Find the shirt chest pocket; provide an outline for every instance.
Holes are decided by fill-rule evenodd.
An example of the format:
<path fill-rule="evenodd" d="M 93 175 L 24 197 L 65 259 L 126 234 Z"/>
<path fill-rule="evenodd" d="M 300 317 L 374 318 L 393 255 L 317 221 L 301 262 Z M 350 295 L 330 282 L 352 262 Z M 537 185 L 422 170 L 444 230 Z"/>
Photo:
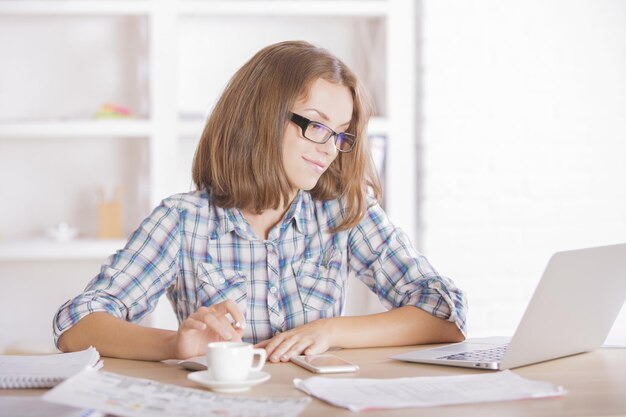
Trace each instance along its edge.
<path fill-rule="evenodd" d="M 198 281 L 197 288 L 197 299 L 198 303 L 197 308 L 204 306 L 209 306 L 229 299 L 237 303 L 240 310 L 245 314 L 247 303 L 247 286 L 246 277 L 238 271 L 225 269 L 209 264 L 201 263 L 197 265 L 196 276 Z"/>
<path fill-rule="evenodd" d="M 302 262 L 296 275 L 299 294 L 305 310 L 314 310 L 321 311 L 330 309 L 338 302 L 342 302 L 344 283 L 341 273 L 341 251 L 330 249 L 331 256 L 323 255 L 321 260 L 315 259 L 307 259 Z"/>

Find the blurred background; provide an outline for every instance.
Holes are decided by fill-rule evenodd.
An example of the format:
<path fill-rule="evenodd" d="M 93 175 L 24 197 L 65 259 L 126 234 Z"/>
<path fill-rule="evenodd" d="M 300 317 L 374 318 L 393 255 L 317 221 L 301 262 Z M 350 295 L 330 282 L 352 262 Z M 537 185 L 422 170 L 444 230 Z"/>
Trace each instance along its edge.
<path fill-rule="evenodd" d="M 392 220 L 407 232 L 415 245 L 442 274 L 449 276 L 469 294 L 469 336 L 512 335 L 550 256 L 557 251 L 626 241 L 626 3 L 620 0 L 417 0 L 169 0 L 119 0 L 104 2 L 89 0 L 0 0 L 0 330 L 0 352 L 52 351 L 51 320 L 58 306 L 79 292 L 152 208 L 168 195 L 192 189 L 190 171 L 192 156 L 207 115 L 231 75 L 260 48 L 281 40 L 303 39 L 331 50 L 356 71 L 373 96 L 378 110 L 369 127 L 369 138 L 384 186 L 384 205 Z M 357 282 L 351 282 L 347 314 L 362 314 L 381 310 L 380 304 Z M 164 299 L 146 324 L 169 328 L 177 326 L 169 305 Z M 626 344 L 626 312 L 624 308 L 606 343 Z M 594 295 L 594 277 L 589 277 L 589 293 Z"/>

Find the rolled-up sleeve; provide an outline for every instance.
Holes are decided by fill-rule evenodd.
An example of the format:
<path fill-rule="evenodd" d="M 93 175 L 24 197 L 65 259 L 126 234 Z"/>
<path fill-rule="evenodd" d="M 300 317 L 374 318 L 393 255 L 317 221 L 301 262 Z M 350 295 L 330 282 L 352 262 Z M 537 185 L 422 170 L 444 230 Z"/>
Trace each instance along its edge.
<path fill-rule="evenodd" d="M 106 312 L 114 316 L 128 321 L 135 322 L 154 309 L 158 299 L 176 278 L 180 248 L 180 219 L 175 200 L 169 199 L 161 203 L 130 237 L 124 248 L 108 258 L 98 275 L 92 279 L 82 294 L 68 301 L 59 308 L 53 320 L 54 341 L 57 346 L 60 335 L 70 328 L 85 316 L 94 312 Z"/>
<path fill-rule="evenodd" d="M 418 307 L 432 315 L 455 323 L 462 333 L 466 335 L 466 321 L 467 303 L 465 295 L 449 278 L 440 275 L 423 255 L 417 252 L 404 232 L 392 224 L 380 206 L 376 204 L 369 208 L 362 220 L 349 234 L 349 255 L 351 271 L 377 295 L 385 307 L 394 308 L 410 305 Z"/>

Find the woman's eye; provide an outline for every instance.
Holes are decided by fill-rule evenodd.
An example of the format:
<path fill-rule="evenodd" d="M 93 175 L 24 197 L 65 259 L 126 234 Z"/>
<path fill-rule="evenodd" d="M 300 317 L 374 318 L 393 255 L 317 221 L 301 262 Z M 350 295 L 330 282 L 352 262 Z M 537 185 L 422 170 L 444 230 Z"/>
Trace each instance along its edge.
<path fill-rule="evenodd" d="M 326 132 L 328 130 L 325 126 L 315 123 L 314 122 L 311 126 L 315 132 L 320 133 Z"/>

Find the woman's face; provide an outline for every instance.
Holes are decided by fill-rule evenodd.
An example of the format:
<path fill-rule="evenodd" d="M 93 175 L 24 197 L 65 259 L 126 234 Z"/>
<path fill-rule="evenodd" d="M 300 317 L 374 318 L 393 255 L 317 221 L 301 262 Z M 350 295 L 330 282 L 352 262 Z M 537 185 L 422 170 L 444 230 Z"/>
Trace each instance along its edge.
<path fill-rule="evenodd" d="M 282 157 L 286 176 L 295 194 L 299 189 L 308 190 L 314 188 L 321 176 L 335 159 L 339 151 L 335 147 L 335 137 L 331 137 L 326 143 L 321 144 L 310 141 L 302 135 L 302 129 L 292 121 L 288 121 L 284 132 Z M 319 78 L 312 85 L 307 97 L 297 101 L 291 111 L 312 121 L 321 123 L 338 133 L 344 132 L 350 125 L 353 109 L 353 101 L 351 93 L 347 87 L 329 82 Z"/>

